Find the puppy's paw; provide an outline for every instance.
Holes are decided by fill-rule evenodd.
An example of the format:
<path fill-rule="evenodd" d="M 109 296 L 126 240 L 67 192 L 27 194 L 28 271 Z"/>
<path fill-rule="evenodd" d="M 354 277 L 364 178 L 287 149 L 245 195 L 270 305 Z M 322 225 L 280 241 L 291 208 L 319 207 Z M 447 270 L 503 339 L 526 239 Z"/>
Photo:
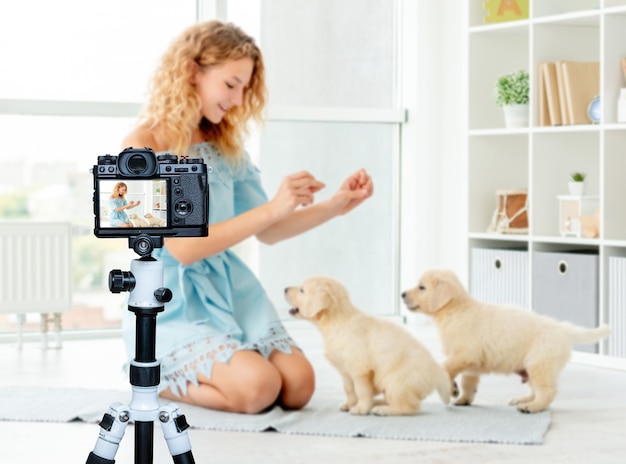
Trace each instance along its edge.
<path fill-rule="evenodd" d="M 518 406 L 520 407 L 530 403 L 534 400 L 534 395 L 530 395 L 522 397 L 514 398 L 509 401 L 509 405 L 514 406 Z"/>
<path fill-rule="evenodd" d="M 351 415 L 368 415 L 371 409 L 371 407 L 367 407 L 363 405 L 358 404 L 349 409 Z"/>
<path fill-rule="evenodd" d="M 379 406 L 374 406 L 371 411 L 371 414 L 379 416 L 385 416 L 390 415 L 389 406 L 385 405 L 377 405 Z"/>
<path fill-rule="evenodd" d="M 464 397 L 460 397 L 454 404 L 457 406 L 470 406 L 472 403 L 472 399 Z"/>
<path fill-rule="evenodd" d="M 522 413 L 529 414 L 534 413 L 541 412 L 549 408 L 547 407 L 549 406 L 544 406 L 531 403 L 525 403 L 523 404 L 518 404 L 517 406 L 517 410 Z"/>
<path fill-rule="evenodd" d="M 350 407 L 348 403 L 344 403 L 340 405 L 339 408 L 340 411 L 346 412 L 350 410 Z"/>

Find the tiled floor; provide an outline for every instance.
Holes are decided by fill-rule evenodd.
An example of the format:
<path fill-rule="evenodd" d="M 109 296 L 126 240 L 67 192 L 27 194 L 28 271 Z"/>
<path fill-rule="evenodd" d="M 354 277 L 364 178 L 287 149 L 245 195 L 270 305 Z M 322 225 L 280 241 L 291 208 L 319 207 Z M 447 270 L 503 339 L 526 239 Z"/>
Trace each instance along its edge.
<path fill-rule="evenodd" d="M 552 406 L 552 424 L 543 445 L 535 446 L 383 440 L 360 438 L 333 438 L 266 433 L 219 432 L 191 430 L 190 435 L 196 463 L 269 463 L 273 464 L 358 462 L 362 464 L 373 463 L 545 463 L 624 463 L 626 454 L 626 372 L 592 367 L 570 363 L 562 373 L 560 392 Z M 21 353 L 17 352 L 13 344 L 0 344 L 0 385 L 66 385 L 97 388 L 130 388 L 119 370 L 124 358 L 121 340 L 115 339 L 66 341 L 62 349 L 43 351 L 37 343 L 26 343 Z M 83 463 L 97 440 L 98 427 L 92 424 L 76 423 L 20 423 L 0 421 L 0 463 Z M 287 327 L 308 353 L 317 371 L 319 385 L 326 388 L 340 388 L 340 382 L 335 372 L 323 357 L 320 336 L 312 327 L 297 324 Z M 489 376 L 482 382 L 477 398 L 477 402 L 504 404 L 509 398 L 521 394 L 525 388 L 516 377 Z M 155 429 L 154 460 L 156 464 L 173 462 L 157 425 Z M 129 428 L 115 458 L 118 463 L 133 463 L 133 435 Z M 416 335 L 439 357 L 438 344 L 432 327 L 420 326 L 415 329 Z"/>

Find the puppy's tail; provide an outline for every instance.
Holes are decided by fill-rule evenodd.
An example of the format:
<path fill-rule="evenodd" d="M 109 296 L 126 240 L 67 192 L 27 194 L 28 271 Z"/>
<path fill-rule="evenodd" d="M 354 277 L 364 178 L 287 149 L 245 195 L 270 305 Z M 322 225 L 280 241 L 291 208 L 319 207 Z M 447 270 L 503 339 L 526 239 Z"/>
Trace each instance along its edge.
<path fill-rule="evenodd" d="M 446 370 L 442 367 L 437 370 L 436 386 L 435 387 L 442 402 L 446 405 L 450 403 L 451 395 L 451 383 L 450 378 Z"/>
<path fill-rule="evenodd" d="M 590 329 L 585 328 L 573 325 L 574 324 L 566 324 L 567 330 L 573 344 L 589 344 L 594 343 L 608 336 L 611 331 L 609 326 L 603 325 L 596 328 Z"/>

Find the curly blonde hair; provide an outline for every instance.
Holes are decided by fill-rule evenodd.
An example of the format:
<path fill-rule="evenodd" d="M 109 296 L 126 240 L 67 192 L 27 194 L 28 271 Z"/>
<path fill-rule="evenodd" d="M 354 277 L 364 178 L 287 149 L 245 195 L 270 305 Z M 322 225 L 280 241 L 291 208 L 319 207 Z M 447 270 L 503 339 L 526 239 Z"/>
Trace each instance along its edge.
<path fill-rule="evenodd" d="M 149 101 L 140 119 L 140 126 L 157 129 L 168 145 L 167 150 L 180 155 L 185 155 L 190 145 L 193 131 L 199 127 L 206 141 L 211 141 L 223 155 L 238 157 L 243 151 L 243 141 L 248 132 L 248 122 L 251 118 L 260 123 L 267 96 L 263 58 L 260 50 L 253 39 L 233 24 L 214 20 L 193 25 L 181 34 L 171 45 L 164 55 L 152 81 Z M 201 113 L 201 101 L 192 82 L 192 77 L 197 68 L 194 63 L 203 70 L 212 65 L 248 57 L 254 64 L 251 80 L 244 90 L 242 105 L 229 109 L 219 124 L 213 124 L 203 116 L 198 127 L 198 118 Z"/>
<path fill-rule="evenodd" d="M 110 198 L 114 199 L 117 198 L 125 198 L 126 194 L 122 195 L 119 195 L 119 189 L 124 186 L 127 190 L 128 188 L 125 182 L 119 182 L 117 183 L 116 183 L 112 190 L 112 192 Z"/>

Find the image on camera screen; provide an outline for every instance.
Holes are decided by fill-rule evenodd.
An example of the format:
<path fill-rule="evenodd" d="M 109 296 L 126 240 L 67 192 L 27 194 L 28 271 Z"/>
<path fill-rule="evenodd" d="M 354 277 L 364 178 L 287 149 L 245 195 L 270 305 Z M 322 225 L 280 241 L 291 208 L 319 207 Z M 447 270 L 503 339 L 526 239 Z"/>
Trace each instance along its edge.
<path fill-rule="evenodd" d="M 168 181 L 161 179 L 130 179 L 126 180 L 114 179 L 98 179 L 100 228 L 168 228 L 168 199 L 167 195 Z"/>

